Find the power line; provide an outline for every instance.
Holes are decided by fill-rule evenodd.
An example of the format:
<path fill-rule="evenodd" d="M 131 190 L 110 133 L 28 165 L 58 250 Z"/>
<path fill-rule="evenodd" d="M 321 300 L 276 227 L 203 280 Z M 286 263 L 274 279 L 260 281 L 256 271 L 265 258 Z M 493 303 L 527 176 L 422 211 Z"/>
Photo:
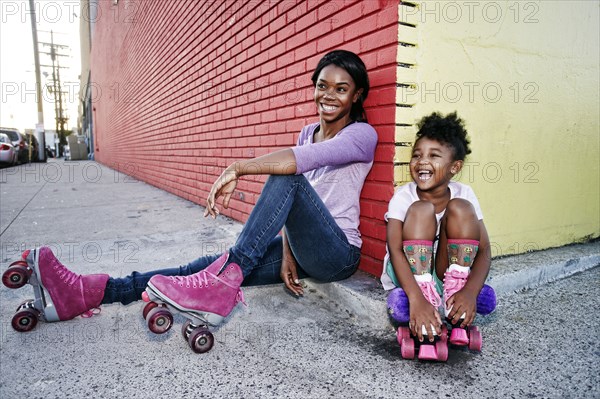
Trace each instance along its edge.
<path fill-rule="evenodd" d="M 61 156 L 63 151 L 63 147 L 66 143 L 66 131 L 65 126 L 69 119 L 65 111 L 65 107 L 63 103 L 63 94 L 68 93 L 62 90 L 62 85 L 60 75 L 60 69 L 68 69 L 68 67 L 60 65 L 60 57 L 69 57 L 69 55 L 60 53 L 60 50 L 69 49 L 71 48 L 67 45 L 59 44 L 54 42 L 54 32 L 50 30 L 50 42 L 38 42 L 38 43 L 50 48 L 50 52 L 37 50 L 40 54 L 44 54 L 51 57 L 51 65 L 47 64 L 39 65 L 45 67 L 52 68 L 52 86 L 48 86 L 48 91 L 54 96 L 55 112 L 56 131 L 59 137 L 59 156 Z"/>

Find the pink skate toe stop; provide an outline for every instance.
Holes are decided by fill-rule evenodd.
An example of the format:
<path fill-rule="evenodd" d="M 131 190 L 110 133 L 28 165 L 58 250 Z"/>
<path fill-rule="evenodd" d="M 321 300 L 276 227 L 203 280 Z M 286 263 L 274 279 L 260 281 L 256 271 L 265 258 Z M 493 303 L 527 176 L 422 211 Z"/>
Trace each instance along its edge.
<path fill-rule="evenodd" d="M 30 250 L 27 250 L 23 252 L 22 255 L 22 259 L 25 260 L 26 260 L 26 259 L 28 256 L 30 252 Z"/>
<path fill-rule="evenodd" d="M 454 345 L 463 346 L 468 345 L 469 341 L 466 330 L 458 327 L 452 329 L 449 341 L 450 341 L 450 343 Z"/>
<path fill-rule="evenodd" d="M 435 346 L 431 344 L 421 344 L 419 351 L 418 358 L 421 360 L 438 360 L 438 357 Z"/>
<path fill-rule="evenodd" d="M 150 299 L 146 291 L 144 291 L 141 296 L 142 296 L 142 300 L 145 302 L 150 302 Z"/>

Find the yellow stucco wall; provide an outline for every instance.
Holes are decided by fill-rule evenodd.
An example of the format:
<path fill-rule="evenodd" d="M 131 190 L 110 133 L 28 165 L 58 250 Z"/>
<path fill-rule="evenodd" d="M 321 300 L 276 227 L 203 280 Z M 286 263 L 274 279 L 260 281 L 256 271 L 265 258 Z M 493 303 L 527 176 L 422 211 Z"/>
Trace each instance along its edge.
<path fill-rule="evenodd" d="M 409 180 L 406 164 L 415 130 L 413 124 L 421 117 L 435 111 L 446 113 L 456 110 L 466 122 L 471 139 L 473 153 L 469 156 L 459 181 L 471 184 L 479 198 L 493 245 L 493 255 L 497 256 L 562 245 L 600 236 L 600 198 L 599 9 L 599 1 L 499 1 L 457 2 L 425 1 L 399 5 L 399 34 L 396 151 L 396 185 Z"/>

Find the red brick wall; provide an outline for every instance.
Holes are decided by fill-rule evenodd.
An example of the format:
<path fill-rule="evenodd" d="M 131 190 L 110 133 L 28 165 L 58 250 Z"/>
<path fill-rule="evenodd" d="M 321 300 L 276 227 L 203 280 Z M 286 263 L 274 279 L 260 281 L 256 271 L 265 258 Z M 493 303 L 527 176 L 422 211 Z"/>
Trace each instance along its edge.
<path fill-rule="evenodd" d="M 362 193 L 361 231 L 364 239 L 362 269 L 373 274 L 379 274 L 385 249 L 385 226 L 382 219 L 393 191 L 393 170 L 398 12 L 398 1 L 372 0 L 361 1 L 321 0 L 296 1 L 204 1 L 120 0 L 116 6 L 110 1 L 101 1 L 93 38 L 91 62 L 93 89 L 96 160 L 163 189 L 202 205 L 213 182 L 223 169 L 236 159 L 257 156 L 285 147 L 293 146 L 302 126 L 318 120 L 312 97 L 313 90 L 310 76 L 318 61 L 327 51 L 341 48 L 357 52 L 368 66 L 372 90 L 367 101 L 367 115 L 380 137 L 375 163 Z M 243 177 L 229 209 L 222 213 L 244 222 L 260 192 L 265 177 Z"/>

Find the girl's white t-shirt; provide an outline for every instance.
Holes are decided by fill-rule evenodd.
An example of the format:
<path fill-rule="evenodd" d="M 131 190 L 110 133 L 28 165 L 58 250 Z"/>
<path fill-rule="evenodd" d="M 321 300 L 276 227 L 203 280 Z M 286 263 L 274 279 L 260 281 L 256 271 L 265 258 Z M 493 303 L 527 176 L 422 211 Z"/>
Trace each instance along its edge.
<path fill-rule="evenodd" d="M 417 193 L 417 187 L 416 183 L 412 182 L 400 187 L 395 193 L 389 203 L 388 210 L 384 216 L 386 222 L 391 218 L 404 222 L 407 210 L 413 203 L 420 200 Z M 483 219 L 482 211 L 476 195 L 470 186 L 462 183 L 452 181 L 449 183 L 450 195 L 450 199 L 459 198 L 468 200 L 473 206 L 479 220 Z M 384 259 L 381 281 L 384 289 L 389 290 L 396 287 L 386 272 L 386 266 L 389 259 L 389 251 L 386 245 L 386 255 Z M 437 246 L 440 229 L 440 223 L 446 209 L 436 215 L 437 225 L 436 238 L 433 249 L 434 255 L 437 251 Z"/>

